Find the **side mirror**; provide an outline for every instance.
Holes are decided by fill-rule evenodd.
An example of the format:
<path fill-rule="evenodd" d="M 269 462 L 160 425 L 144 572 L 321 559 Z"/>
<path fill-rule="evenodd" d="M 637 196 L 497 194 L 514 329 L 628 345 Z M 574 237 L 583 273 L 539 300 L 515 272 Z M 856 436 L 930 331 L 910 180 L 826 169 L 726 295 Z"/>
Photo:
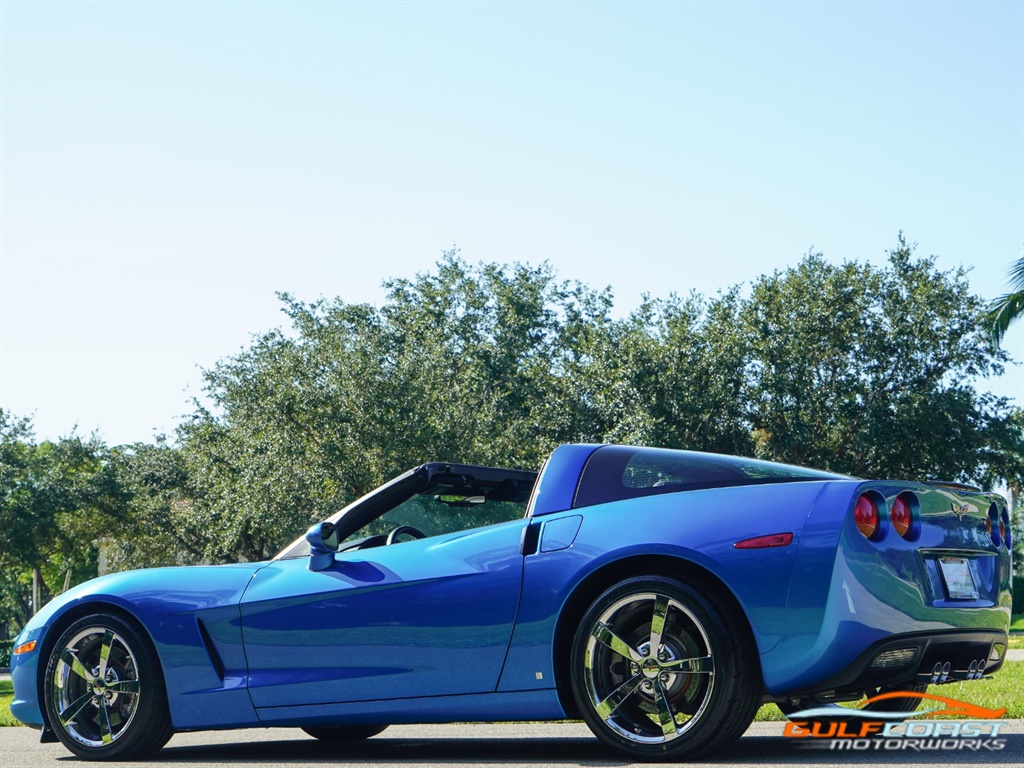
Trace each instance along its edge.
<path fill-rule="evenodd" d="M 339 546 L 337 527 L 332 523 L 326 522 L 314 524 L 307 532 L 305 538 L 310 545 L 310 556 L 308 567 L 310 571 L 321 571 L 330 567 L 334 562 L 334 556 Z"/>

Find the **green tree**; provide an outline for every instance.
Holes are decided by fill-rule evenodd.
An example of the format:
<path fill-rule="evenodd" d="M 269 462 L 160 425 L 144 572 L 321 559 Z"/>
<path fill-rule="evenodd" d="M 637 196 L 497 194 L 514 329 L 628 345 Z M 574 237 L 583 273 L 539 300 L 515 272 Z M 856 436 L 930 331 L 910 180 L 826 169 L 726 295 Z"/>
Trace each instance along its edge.
<path fill-rule="evenodd" d="M 581 433 L 586 405 L 578 402 L 579 389 L 554 383 L 570 361 L 563 350 L 584 319 L 604 306 L 601 296 L 578 284 L 558 283 L 549 267 L 485 265 L 470 267 L 453 252 L 445 255 L 434 273 L 387 282 L 387 299 L 381 308 L 347 304 L 339 299 L 307 304 L 282 296 L 292 328 L 264 333 L 244 352 L 221 362 L 205 373 L 209 407 L 199 408 L 177 433 L 190 482 L 192 509 L 203 529 L 219 532 L 207 545 L 206 556 L 213 560 L 267 558 L 302 529 L 403 470 L 430 459 L 536 468 L 558 441 L 600 438 L 600 433 Z"/>
<path fill-rule="evenodd" d="M 37 533 L 33 524 L 31 497 L 31 488 L 23 481 L 32 460 L 32 428 L 30 419 L 20 419 L 0 409 L 0 621 L 15 629 L 20 628 L 32 614 L 32 567 L 18 556 L 20 547 L 27 546 L 34 550 L 37 546 Z"/>
<path fill-rule="evenodd" d="M 708 300 L 698 294 L 646 302 L 626 318 L 615 319 L 611 293 L 556 279 L 549 266 L 467 264 L 454 252 L 446 254 L 433 272 L 386 282 L 387 298 L 380 308 L 332 299 L 307 304 L 282 295 L 289 326 L 257 336 L 250 347 L 205 372 L 207 401 L 178 430 L 179 447 L 158 454 L 179 469 L 176 481 L 145 490 L 151 518 L 180 561 L 256 559 L 268 557 L 307 526 L 407 468 L 429 459 L 535 468 L 558 442 L 628 442 L 745 454 L 876 477 L 961 479 L 986 483 L 1022 477 L 1021 419 L 1005 400 L 977 393 L 973 381 L 998 371 L 1005 355 L 988 347 L 981 329 L 982 307 L 961 270 L 938 271 L 934 259 L 917 259 L 901 236 L 885 269 L 857 263 L 833 265 L 812 254 L 795 268 L 757 279 L 747 295 L 739 286 Z"/>
<path fill-rule="evenodd" d="M 990 342 L 993 348 L 997 348 L 1010 325 L 1018 319 L 1024 312 L 1024 256 L 1012 264 L 1009 272 L 1010 292 L 999 297 L 990 304 L 985 320 L 989 335 Z"/>
<path fill-rule="evenodd" d="M 739 288 L 735 288 L 711 300 L 694 293 L 684 299 L 674 295 L 665 301 L 645 302 L 632 317 L 636 330 L 629 345 L 633 361 L 627 372 L 641 398 L 649 425 L 639 442 L 655 445 L 725 453 L 750 454 L 753 446 L 744 406 L 744 380 L 748 350 L 747 342 L 740 330 L 739 313 L 741 305 Z"/>
<path fill-rule="evenodd" d="M 977 393 L 972 381 L 1001 371 L 1002 355 L 991 352 L 982 331 L 980 298 L 970 293 L 964 270 L 939 271 L 933 258 L 916 258 L 901 235 L 885 269 L 853 263 L 834 266 L 815 253 L 794 268 L 757 280 L 741 315 L 749 339 L 748 384 L 749 417 L 759 456 L 870 477 L 959 479 L 984 483 L 1021 477 L 1023 454 L 1020 426 L 1006 400 Z"/>
<path fill-rule="evenodd" d="M 21 625 L 38 605 L 31 606 L 26 586 L 34 580 L 42 586 L 42 599 L 62 591 L 66 583 L 76 584 L 96 575 L 100 542 L 105 537 L 117 537 L 123 530 L 127 498 L 114 473 L 106 446 L 95 436 L 85 439 L 73 434 L 54 442 L 35 443 L 30 421 L 0 410 L 0 567 L 8 575 L 0 592 L 11 624 Z"/>
<path fill-rule="evenodd" d="M 107 569 L 113 571 L 135 568 L 202 563 L 206 556 L 206 543 L 211 537 L 203 521 L 196 512 L 193 496 L 193 488 L 183 452 L 160 435 L 153 444 L 138 443 L 113 449 L 109 459 L 113 475 L 125 495 L 126 507 L 119 535 L 106 541 Z"/>

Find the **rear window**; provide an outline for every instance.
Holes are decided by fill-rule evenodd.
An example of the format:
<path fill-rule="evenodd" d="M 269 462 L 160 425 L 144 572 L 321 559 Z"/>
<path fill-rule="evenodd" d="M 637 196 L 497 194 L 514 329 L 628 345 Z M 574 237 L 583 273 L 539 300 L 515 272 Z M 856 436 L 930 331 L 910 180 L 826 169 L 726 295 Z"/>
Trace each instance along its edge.
<path fill-rule="evenodd" d="M 843 476 L 822 471 L 747 458 L 686 451 L 615 446 L 605 446 L 596 450 L 583 469 L 573 507 L 581 507 L 638 497 L 691 490 L 761 484 L 842 478 Z"/>

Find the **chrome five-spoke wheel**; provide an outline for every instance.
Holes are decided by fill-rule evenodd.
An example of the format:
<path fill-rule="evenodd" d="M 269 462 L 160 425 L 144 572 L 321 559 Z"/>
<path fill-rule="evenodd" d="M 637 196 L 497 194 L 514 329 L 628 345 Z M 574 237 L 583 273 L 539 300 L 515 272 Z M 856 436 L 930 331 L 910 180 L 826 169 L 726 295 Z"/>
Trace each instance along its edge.
<path fill-rule="evenodd" d="M 133 627 L 116 616 L 99 615 L 79 620 L 65 631 L 51 652 L 44 683 L 45 700 L 50 726 L 61 741 L 78 756 L 96 759 L 128 759 L 142 756 L 158 749 L 171 736 L 161 676 L 150 647 Z"/>
<path fill-rule="evenodd" d="M 598 737 L 633 757 L 663 759 L 702 754 L 724 745 L 723 733 L 745 729 L 754 715 L 760 691 L 755 668 L 741 651 L 750 632 L 737 626 L 735 638 L 730 636 L 729 618 L 723 618 L 710 602 L 682 582 L 652 577 L 631 579 L 605 592 L 592 605 L 581 622 L 572 651 L 571 670 L 574 692 L 583 717 Z M 740 707 L 723 706 L 733 701 L 742 702 Z M 736 722 L 746 718 L 741 728 Z"/>

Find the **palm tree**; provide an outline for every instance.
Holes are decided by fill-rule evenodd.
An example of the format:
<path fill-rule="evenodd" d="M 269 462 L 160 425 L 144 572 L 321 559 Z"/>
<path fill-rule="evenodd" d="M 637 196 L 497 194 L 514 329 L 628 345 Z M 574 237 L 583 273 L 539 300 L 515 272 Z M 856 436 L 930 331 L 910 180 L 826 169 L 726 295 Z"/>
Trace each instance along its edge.
<path fill-rule="evenodd" d="M 998 347 L 1009 326 L 1024 313 L 1024 254 L 1011 267 L 1008 274 L 1011 292 L 999 297 L 991 303 L 988 309 L 985 320 L 988 333 L 993 349 Z"/>

